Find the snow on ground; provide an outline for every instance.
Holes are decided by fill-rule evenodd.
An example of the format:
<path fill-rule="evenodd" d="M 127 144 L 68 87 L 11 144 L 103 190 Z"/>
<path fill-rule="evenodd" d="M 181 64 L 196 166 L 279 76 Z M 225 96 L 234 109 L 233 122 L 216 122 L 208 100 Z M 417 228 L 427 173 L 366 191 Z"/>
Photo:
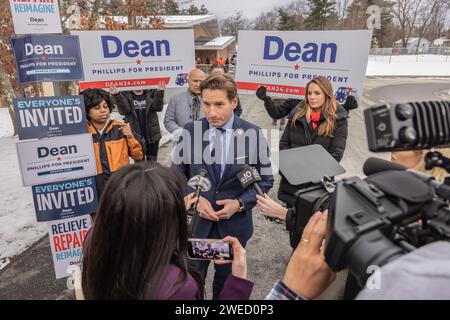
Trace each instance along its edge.
<path fill-rule="evenodd" d="M 366 76 L 450 76 L 450 56 L 436 55 L 406 55 L 402 56 L 369 56 L 369 59 L 366 71 Z"/>
<path fill-rule="evenodd" d="M 14 131 L 13 125 L 11 119 L 8 108 L 0 108 L 0 138 L 6 137 L 10 137 L 13 135 Z"/>
<path fill-rule="evenodd" d="M 18 140 L 17 137 L 0 138 L 0 243 L 0 270 L 9 262 L 9 258 L 19 254 L 46 234 L 47 228 L 45 223 L 37 223 L 33 204 L 31 187 L 23 187 L 21 177 L 16 150 L 15 144 Z"/>

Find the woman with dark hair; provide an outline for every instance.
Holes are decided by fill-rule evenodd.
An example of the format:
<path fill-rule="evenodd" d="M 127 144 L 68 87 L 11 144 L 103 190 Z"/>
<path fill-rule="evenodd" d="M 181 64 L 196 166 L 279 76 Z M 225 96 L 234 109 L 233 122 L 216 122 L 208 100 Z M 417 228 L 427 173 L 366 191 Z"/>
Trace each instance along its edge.
<path fill-rule="evenodd" d="M 280 150 L 288 149 L 315 144 L 322 145 L 337 162 L 340 162 L 343 156 L 346 145 L 348 130 L 347 112 L 336 100 L 331 82 L 323 76 L 319 76 L 308 82 L 306 89 L 305 100 L 298 105 L 291 113 L 288 118 L 288 122 L 280 140 Z M 291 186 L 284 177 L 282 177 L 278 194 L 279 198 L 283 198 L 282 194 L 293 194 L 298 190 L 298 186 Z M 300 235 L 291 231 L 290 233 L 291 247 L 296 248 L 298 244 Z"/>
<path fill-rule="evenodd" d="M 204 299 L 204 285 L 199 274 L 188 265 L 188 230 L 186 216 L 186 207 L 195 202 L 196 198 L 186 197 L 184 202 L 181 178 L 174 169 L 164 167 L 154 162 L 148 162 L 127 166 L 111 177 L 101 198 L 94 226 L 84 245 L 82 280 L 82 287 L 85 299 Z M 232 265 L 232 273 L 227 280 L 221 294 L 221 299 L 248 299 L 253 285 L 250 281 L 246 280 L 247 274 L 245 251 L 236 238 L 226 237 L 223 241 L 232 243 L 234 254 Z M 222 264 L 226 261 L 215 261 Z"/>

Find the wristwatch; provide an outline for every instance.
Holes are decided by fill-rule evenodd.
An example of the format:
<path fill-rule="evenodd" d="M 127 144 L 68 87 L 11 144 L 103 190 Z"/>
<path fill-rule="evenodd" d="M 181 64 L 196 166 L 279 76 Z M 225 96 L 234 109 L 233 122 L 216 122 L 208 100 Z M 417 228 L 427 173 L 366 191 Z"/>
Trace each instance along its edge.
<path fill-rule="evenodd" d="M 244 207 L 244 203 L 240 200 L 242 199 L 235 199 L 238 200 L 240 206 L 237 212 L 243 212 L 245 211 Z"/>

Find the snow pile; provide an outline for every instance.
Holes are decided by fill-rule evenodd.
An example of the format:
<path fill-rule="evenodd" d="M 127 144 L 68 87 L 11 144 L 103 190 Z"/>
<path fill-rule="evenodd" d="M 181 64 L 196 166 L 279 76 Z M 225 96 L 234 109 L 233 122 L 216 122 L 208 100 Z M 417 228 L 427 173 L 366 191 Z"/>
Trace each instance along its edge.
<path fill-rule="evenodd" d="M 12 121 L 9 112 L 8 108 L 0 108 L 0 138 L 9 137 L 13 136 L 14 132 L 14 129 Z"/>
<path fill-rule="evenodd" d="M 31 187 L 23 187 L 21 177 L 17 156 L 15 144 L 18 140 L 16 136 L 0 139 L 0 178 L 0 270 L 8 264 L 10 258 L 21 253 L 28 247 L 44 236 L 47 232 L 47 227 L 45 223 L 37 223 L 35 215 L 32 196 Z"/>
<path fill-rule="evenodd" d="M 448 57 L 441 55 L 405 55 L 403 56 L 369 56 L 369 59 L 366 71 L 366 76 L 450 76 L 450 56 Z"/>

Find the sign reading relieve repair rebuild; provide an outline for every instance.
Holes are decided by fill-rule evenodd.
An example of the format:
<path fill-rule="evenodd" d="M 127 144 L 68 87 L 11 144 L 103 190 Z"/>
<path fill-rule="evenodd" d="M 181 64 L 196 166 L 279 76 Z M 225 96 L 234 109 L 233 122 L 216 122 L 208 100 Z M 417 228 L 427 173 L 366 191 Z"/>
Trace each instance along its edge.
<path fill-rule="evenodd" d="M 193 29 L 187 30 L 147 30 L 113 31 L 72 31 L 71 33 L 79 36 L 81 49 L 83 56 L 84 82 L 80 82 L 80 89 L 93 88 L 109 88 L 111 84 L 115 84 L 119 90 L 131 90 L 144 88 L 157 87 L 160 81 L 164 81 L 168 87 L 181 87 L 187 85 L 187 75 L 194 67 L 195 54 Z"/>
<path fill-rule="evenodd" d="M 78 266 L 82 263 L 83 245 L 86 235 L 91 227 L 91 218 L 89 214 L 69 219 L 59 220 L 48 222 L 48 228 L 56 278 L 57 279 L 63 278 L 71 275 L 72 273 L 69 269 L 73 266 Z"/>
<path fill-rule="evenodd" d="M 45 81 L 49 82 L 60 81 L 74 81 L 83 80 L 83 74 L 80 49 L 77 36 L 65 35 L 29 35 L 14 38 L 10 38 L 13 49 L 20 83 L 38 82 Z"/>
<path fill-rule="evenodd" d="M 20 140 L 38 138 L 44 138 L 65 135 L 69 135 L 87 133 L 86 120 L 84 101 L 83 96 L 62 96 L 60 97 L 19 98 L 13 100 L 14 109 L 16 117 L 16 121 Z"/>
<path fill-rule="evenodd" d="M 32 188 L 35 211 L 38 222 L 65 219 L 81 215 L 91 214 L 95 212 L 97 208 L 97 195 L 95 177 L 89 177 L 87 178 L 77 179 L 42 185 L 34 186 Z"/>
<path fill-rule="evenodd" d="M 304 98 L 306 84 L 315 77 L 321 75 L 331 80 L 338 101 L 343 103 L 350 92 L 359 100 L 362 96 L 363 80 L 365 76 L 372 35 L 372 30 L 345 31 L 325 31 L 239 31 L 239 44 L 236 71 L 236 81 L 239 92 L 254 93 L 260 85 L 266 86 L 269 95 L 277 97 Z"/>
<path fill-rule="evenodd" d="M 37 185 L 66 180 L 93 176 L 97 175 L 92 138 L 91 134 L 87 133 L 86 134 L 72 135 L 36 140 L 18 141 L 17 147 L 19 162 L 21 168 L 22 178 L 24 186 Z"/>
<path fill-rule="evenodd" d="M 43 1 L 29 0 L 9 0 L 13 19 L 14 28 L 16 34 L 56 33 L 62 33 L 61 20 L 59 10 L 58 0 L 47 0 Z"/>

